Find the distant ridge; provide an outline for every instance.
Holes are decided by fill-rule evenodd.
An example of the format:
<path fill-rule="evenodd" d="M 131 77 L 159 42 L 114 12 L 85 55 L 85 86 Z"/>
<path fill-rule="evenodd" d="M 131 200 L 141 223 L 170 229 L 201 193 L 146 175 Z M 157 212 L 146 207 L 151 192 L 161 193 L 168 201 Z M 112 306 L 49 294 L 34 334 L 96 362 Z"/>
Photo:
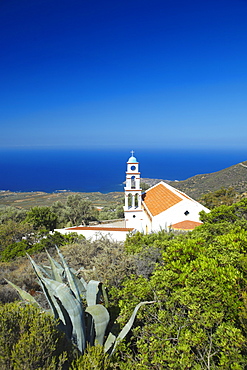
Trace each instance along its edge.
<path fill-rule="evenodd" d="M 247 198 L 247 161 L 242 162 L 227 168 L 213 173 L 205 174 L 199 174 L 182 181 L 173 181 L 162 179 L 141 178 L 141 182 L 145 183 L 152 186 L 161 181 L 163 181 L 182 191 L 196 200 L 200 200 L 201 196 L 207 193 L 216 191 L 222 187 L 227 188 L 232 187 L 241 194 L 246 193 Z M 53 193 L 46 193 L 41 191 L 31 192 L 13 192 L 4 190 L 0 191 L 0 209 L 8 206 L 12 206 L 20 208 L 29 209 L 34 206 L 51 206 L 56 201 L 65 202 L 68 195 L 75 194 L 80 194 L 85 199 L 91 201 L 94 206 L 101 207 L 108 206 L 112 204 L 122 204 L 124 193 L 122 192 L 111 192 L 106 194 L 98 192 L 73 192 L 65 190 L 60 190 Z"/>
<path fill-rule="evenodd" d="M 142 178 L 141 181 L 148 184 L 148 185 L 152 186 L 159 182 L 159 181 L 163 181 L 182 191 L 190 196 L 195 199 L 199 199 L 202 195 L 207 193 L 216 191 L 222 187 L 226 188 L 233 187 L 237 192 L 242 193 L 247 192 L 247 160 L 237 164 L 216 172 L 207 174 L 199 174 L 182 181 L 175 181 L 156 179 L 152 179 Z"/>

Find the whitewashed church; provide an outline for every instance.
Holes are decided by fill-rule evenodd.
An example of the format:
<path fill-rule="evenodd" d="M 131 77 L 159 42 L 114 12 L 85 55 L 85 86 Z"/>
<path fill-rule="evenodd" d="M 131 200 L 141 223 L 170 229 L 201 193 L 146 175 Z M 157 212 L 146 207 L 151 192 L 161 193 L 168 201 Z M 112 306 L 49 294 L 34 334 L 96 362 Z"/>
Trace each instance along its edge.
<path fill-rule="evenodd" d="M 152 187 L 143 193 L 140 184 L 140 179 L 139 164 L 132 151 L 132 155 L 127 162 L 127 165 L 125 195 L 125 204 L 124 208 L 125 218 L 125 226 L 133 228 L 144 233 L 155 232 L 164 229 L 170 229 L 191 230 L 201 224 L 199 217 L 199 212 L 203 210 L 208 213 L 209 210 L 196 201 L 180 191 L 162 181 Z"/>
<path fill-rule="evenodd" d="M 87 238 L 95 239 L 104 235 L 109 237 L 114 240 L 124 241 L 128 233 L 138 231 L 145 233 L 157 232 L 163 229 L 167 230 L 181 230 L 188 231 L 193 229 L 201 224 L 199 217 L 199 212 L 203 210 L 208 213 L 209 210 L 182 192 L 169 185 L 162 181 L 142 193 L 140 177 L 139 164 L 132 150 L 132 154 L 127 163 L 126 179 L 125 188 L 125 200 L 124 211 L 125 219 L 121 222 L 88 227 L 78 226 L 55 230 L 63 233 L 76 232 L 83 235 Z"/>

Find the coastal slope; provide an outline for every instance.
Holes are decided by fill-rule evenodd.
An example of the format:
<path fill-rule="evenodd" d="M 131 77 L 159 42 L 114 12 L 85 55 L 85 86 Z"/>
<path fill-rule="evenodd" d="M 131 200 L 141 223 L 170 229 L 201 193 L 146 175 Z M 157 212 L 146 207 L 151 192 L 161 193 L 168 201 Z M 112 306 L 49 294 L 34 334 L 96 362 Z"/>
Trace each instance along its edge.
<path fill-rule="evenodd" d="M 203 174 L 198 174 L 185 180 L 179 181 L 173 181 L 162 179 L 141 178 L 141 182 L 145 183 L 149 186 L 152 186 L 161 181 L 163 181 L 167 183 L 190 196 L 195 200 L 199 200 L 201 196 L 210 192 L 213 192 L 223 187 L 226 188 L 233 187 L 238 192 L 242 194 L 247 192 L 247 161 L 245 161 L 213 173 Z M 92 202 L 92 204 L 98 207 L 110 206 L 112 204 L 123 204 L 124 192 L 114 192 L 105 194 L 97 192 L 85 193 L 62 191 L 52 193 L 38 192 L 22 192 L 0 191 L 0 209 L 8 206 L 12 206 L 20 208 L 29 209 L 34 206 L 41 205 L 51 206 L 56 200 L 65 203 L 67 196 L 71 194 L 80 194 L 84 199 Z"/>
<path fill-rule="evenodd" d="M 198 174 L 185 180 L 179 181 L 162 180 L 163 181 L 167 183 L 190 196 L 194 199 L 199 199 L 203 195 L 207 193 L 216 191 L 222 187 L 227 188 L 232 187 L 238 192 L 242 194 L 247 191 L 247 161 L 245 161 L 232 166 L 227 168 L 213 173 L 203 174 Z M 148 179 L 142 178 L 142 182 L 146 183 L 151 186 L 161 181 L 161 179 Z"/>

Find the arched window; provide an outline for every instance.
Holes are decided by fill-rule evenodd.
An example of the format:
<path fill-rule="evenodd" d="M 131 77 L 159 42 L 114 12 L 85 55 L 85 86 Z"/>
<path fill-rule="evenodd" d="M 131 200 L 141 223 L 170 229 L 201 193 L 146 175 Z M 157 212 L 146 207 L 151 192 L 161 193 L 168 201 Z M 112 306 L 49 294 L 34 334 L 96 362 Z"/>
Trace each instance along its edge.
<path fill-rule="evenodd" d="M 135 189 L 136 187 L 136 181 L 135 176 L 132 176 L 131 179 L 131 189 Z"/>
<path fill-rule="evenodd" d="M 135 208 L 138 208 L 138 194 L 135 194 Z"/>
<path fill-rule="evenodd" d="M 128 197 L 128 207 L 132 207 L 132 194 L 129 194 Z"/>

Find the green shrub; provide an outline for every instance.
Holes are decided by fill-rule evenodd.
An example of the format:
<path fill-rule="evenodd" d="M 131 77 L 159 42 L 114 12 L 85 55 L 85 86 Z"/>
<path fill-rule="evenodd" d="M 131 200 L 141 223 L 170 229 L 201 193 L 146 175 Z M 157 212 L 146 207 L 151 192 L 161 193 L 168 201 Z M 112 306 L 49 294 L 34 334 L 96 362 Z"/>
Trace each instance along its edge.
<path fill-rule="evenodd" d="M 23 241 L 13 243 L 8 245 L 2 252 L 1 255 L 1 261 L 3 262 L 7 262 L 11 260 L 16 257 L 26 256 L 24 255 L 28 252 L 31 253 L 31 250 L 32 246 L 25 240 L 21 240 Z"/>
<path fill-rule="evenodd" d="M 46 230 L 41 230 L 32 234 L 32 239 L 31 237 L 9 244 L 5 247 L 1 253 L 1 262 L 8 262 L 18 257 L 24 257 L 27 253 L 33 255 L 31 254 L 37 253 L 56 246 L 60 246 L 64 245 L 68 243 L 74 242 L 74 240 L 79 240 L 82 238 L 74 235 L 68 236 L 70 235 L 63 235 L 58 232 L 54 232 L 53 234 L 49 234 Z"/>
<path fill-rule="evenodd" d="M 72 363 L 71 370 L 90 370 L 94 369 L 101 370 L 105 370 L 112 369 L 111 365 L 109 364 L 111 363 L 108 355 L 104 353 L 103 346 L 97 345 L 95 346 L 88 346 L 85 352 L 84 351 L 84 355 L 79 357 Z"/>
<path fill-rule="evenodd" d="M 16 303 L 5 304 L 0 306 L 0 368 L 7 370 L 30 370 L 45 369 L 53 370 L 68 369 L 71 355 L 72 348 L 66 339 L 64 334 L 59 331 L 56 327 L 56 322 L 53 317 L 30 305 L 25 305 L 15 302 Z"/>

